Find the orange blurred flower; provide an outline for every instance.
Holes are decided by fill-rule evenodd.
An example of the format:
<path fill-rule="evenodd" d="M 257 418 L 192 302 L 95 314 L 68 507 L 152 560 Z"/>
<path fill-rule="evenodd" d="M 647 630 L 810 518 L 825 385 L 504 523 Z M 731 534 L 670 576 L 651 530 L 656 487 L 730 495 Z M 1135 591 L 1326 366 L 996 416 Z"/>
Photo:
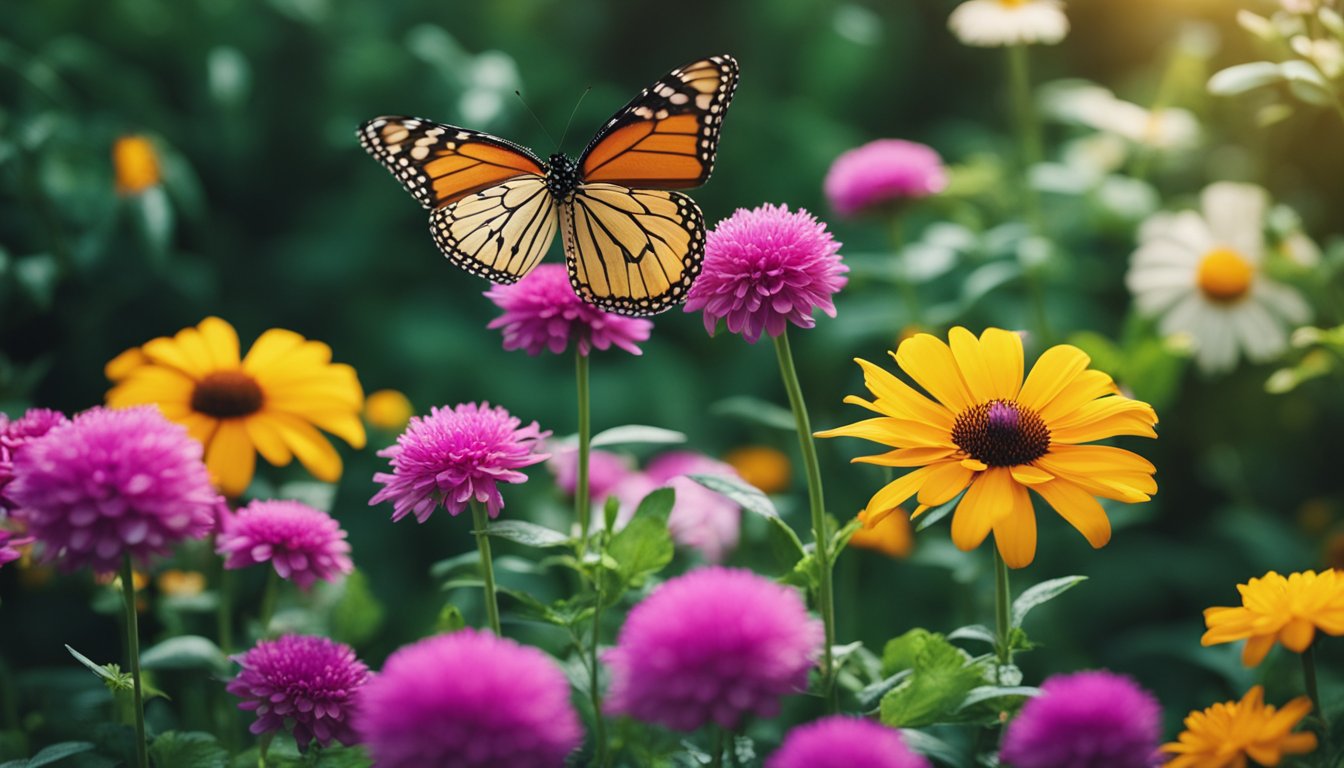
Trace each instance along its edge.
<path fill-rule="evenodd" d="M 117 192 L 123 195 L 132 195 L 140 193 L 160 183 L 161 177 L 158 157 L 153 144 L 147 137 L 136 135 L 128 135 L 117 139 L 113 146 L 112 152 Z"/>
<path fill-rule="evenodd" d="M 850 546 L 872 550 L 891 557 L 900 558 L 908 557 L 913 548 L 912 528 L 908 513 L 903 509 L 897 509 L 893 513 L 878 517 L 877 522 L 871 525 L 868 523 L 869 513 L 866 509 L 859 512 L 858 519 L 865 524 L 853 534 L 849 542 Z"/>
<path fill-rule="evenodd" d="M 734 468 L 747 483 L 768 494 L 783 492 L 788 488 L 791 474 L 791 464 L 789 458 L 783 452 L 771 447 L 754 445 L 736 448 L 724 456 L 723 460 Z"/>

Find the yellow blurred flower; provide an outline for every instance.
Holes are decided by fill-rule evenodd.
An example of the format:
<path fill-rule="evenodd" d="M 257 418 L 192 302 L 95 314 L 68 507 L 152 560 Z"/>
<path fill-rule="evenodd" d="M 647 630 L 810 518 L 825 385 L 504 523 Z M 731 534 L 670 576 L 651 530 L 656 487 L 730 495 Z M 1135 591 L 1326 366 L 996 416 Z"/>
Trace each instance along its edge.
<path fill-rule="evenodd" d="M 144 136 L 128 135 L 117 139 L 113 146 L 112 152 L 117 192 L 124 195 L 138 194 L 158 184 L 161 179 L 158 157 L 152 142 Z"/>
<path fill-rule="evenodd" d="M 1280 709 L 1263 704 L 1263 687 L 1256 685 L 1239 701 L 1218 703 L 1201 711 L 1192 711 L 1184 721 L 1185 728 L 1176 741 L 1162 745 L 1161 751 L 1175 755 L 1164 768 L 1245 768 L 1248 758 L 1263 766 L 1278 766 L 1284 755 L 1305 754 L 1317 749 L 1317 739 L 1313 733 L 1292 733 L 1293 728 L 1312 710 L 1312 702 L 1305 696 L 1296 698 Z"/>
<path fill-rule="evenodd" d="M 778 493 L 788 489 L 790 480 L 791 468 L 790 459 L 782 452 L 769 446 L 742 446 L 731 451 L 723 457 L 724 462 L 732 466 L 747 483 L 768 494 Z"/>
<path fill-rule="evenodd" d="M 204 591 L 206 585 L 205 576 L 201 572 L 170 569 L 161 573 L 157 578 L 157 587 L 162 594 L 171 596 L 186 597 L 198 595 Z"/>
<path fill-rule="evenodd" d="M 1207 646 L 1247 639 L 1242 655 L 1243 663 L 1249 667 L 1259 665 L 1277 640 L 1293 652 L 1301 653 L 1310 646 L 1318 629 L 1332 636 L 1344 635 L 1344 573 L 1327 569 L 1319 574 L 1312 571 L 1291 574 L 1286 578 L 1273 571 L 1236 587 L 1244 600 L 1241 607 L 1210 607 L 1204 613 L 1207 630 L 1201 640 L 1202 645 Z"/>
<path fill-rule="evenodd" d="M 1148 501 L 1157 488 L 1152 464 L 1137 454 L 1116 447 L 1081 444 L 1120 435 L 1155 437 L 1156 414 L 1149 404 L 1123 397 L 1108 374 L 1088 369 L 1090 358 L 1078 348 L 1063 344 L 1046 350 L 1023 381 L 1024 359 L 1019 335 L 992 327 L 978 338 L 959 326 L 949 332 L 950 345 L 923 333 L 903 341 L 893 355 L 898 365 L 935 399 L 930 399 L 889 372 L 859 359 L 873 402 L 853 395 L 844 400 L 878 413 L 878 417 L 816 434 L 820 437 L 856 436 L 890 447 L 890 452 L 853 459 L 882 466 L 916 468 L 877 491 L 865 509 L 872 524 L 917 494 L 916 518 L 929 508 L 949 502 L 965 491 L 952 517 L 952 540 L 962 551 L 977 548 L 992 531 L 999 552 L 1009 567 L 1022 568 L 1033 560 L 1036 547 L 1036 522 L 1029 490 L 1036 492 L 1097 549 L 1109 541 L 1112 527 L 1096 496 L 1132 503 Z"/>
<path fill-rule="evenodd" d="M 242 494 L 253 477 L 257 452 L 273 465 L 286 466 L 295 456 L 313 476 L 328 483 L 339 479 L 343 465 L 339 455 L 319 429 L 335 435 L 357 449 L 365 446 L 366 434 L 359 416 L 365 398 L 353 367 L 332 363 L 330 347 L 287 330 L 269 329 L 260 336 L 241 360 L 239 340 L 233 326 L 218 317 L 208 317 L 195 327 L 183 329 L 174 336 L 157 338 L 115 357 L 104 370 L 115 385 L 107 394 L 108 405 L 115 408 L 153 403 L 204 445 L 206 463 L 222 493 L 232 498 Z"/>
<path fill-rule="evenodd" d="M 364 407 L 364 415 L 369 424 L 380 429 L 398 432 L 405 428 L 414 412 L 411 402 L 402 392 L 391 389 L 384 389 L 373 392 L 367 396 Z"/>
<path fill-rule="evenodd" d="M 867 510 L 860 511 L 857 518 L 865 525 L 855 532 L 849 542 L 850 546 L 872 550 L 891 557 L 902 558 L 907 557 L 913 549 L 912 529 L 908 515 L 904 510 L 899 509 L 882 517 L 870 526 L 867 522 L 869 517 Z"/>

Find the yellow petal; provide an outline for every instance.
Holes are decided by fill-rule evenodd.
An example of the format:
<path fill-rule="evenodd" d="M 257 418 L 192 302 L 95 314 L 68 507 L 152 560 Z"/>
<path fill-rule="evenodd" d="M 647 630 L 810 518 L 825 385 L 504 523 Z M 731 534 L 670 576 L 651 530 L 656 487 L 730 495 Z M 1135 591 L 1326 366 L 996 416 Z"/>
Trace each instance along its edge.
<path fill-rule="evenodd" d="M 139 347 L 133 347 L 122 352 L 106 364 L 104 371 L 106 377 L 113 382 L 118 382 L 125 378 L 135 369 L 143 365 L 149 364 L 150 360 Z"/>
<path fill-rule="evenodd" d="M 111 408 L 120 408 L 151 403 L 189 403 L 196 383 L 177 369 L 156 365 L 146 365 L 136 369 L 109 391 L 106 397 L 107 403 Z"/>
<path fill-rule="evenodd" d="M 1052 447 L 1047 455 L 1054 466 L 1060 467 L 1071 473 L 1079 473 L 1091 475 L 1104 475 L 1111 472 L 1129 472 L 1150 474 L 1156 471 L 1155 466 L 1145 458 L 1131 451 L 1111 446 L 1097 445 L 1059 445 Z"/>
<path fill-rule="evenodd" d="M 1010 468 L 1010 471 L 1015 481 L 1022 484 L 1032 486 L 1048 482 L 1054 478 L 1052 475 L 1037 467 L 1030 465 L 1017 465 Z"/>
<path fill-rule="evenodd" d="M 902 341 L 894 356 L 900 367 L 931 395 L 954 413 L 959 413 L 974 404 L 960 373 L 951 350 L 946 344 L 931 335 L 921 333 Z"/>
<path fill-rule="evenodd" d="M 963 551 L 970 551 L 982 543 L 992 528 L 996 514 L 1007 511 L 1008 506 L 1012 503 L 1011 488 L 1014 484 L 1009 473 L 1001 468 L 992 468 L 976 476 L 955 510 L 952 522 L 952 538 L 955 545 Z"/>
<path fill-rule="evenodd" d="M 254 474 L 256 453 L 242 421 L 237 418 L 221 421 L 206 450 L 206 464 L 221 492 L 227 497 L 236 498 L 245 491 Z"/>
<path fill-rule="evenodd" d="M 1085 370 L 1072 382 L 1068 385 L 1039 412 L 1048 425 L 1069 417 L 1077 409 L 1087 403 L 1107 395 L 1118 395 L 1119 391 L 1111 376 L 1101 371 Z"/>
<path fill-rule="evenodd" d="M 141 348 L 145 355 L 154 363 L 161 366 L 174 368 L 185 375 L 195 380 L 202 378 L 208 371 L 205 365 L 191 357 L 174 338 L 160 337 L 146 342 Z"/>
<path fill-rule="evenodd" d="M 1036 362 L 1022 387 L 1017 401 L 1022 405 L 1040 413 L 1050 402 L 1085 370 L 1090 362 L 1090 357 L 1076 347 L 1069 345 L 1057 345 L 1046 350 Z"/>
<path fill-rule="evenodd" d="M 203 414 L 191 413 L 181 419 L 176 421 L 187 429 L 189 435 L 203 446 L 208 446 L 220 424 L 219 420 Z"/>
<path fill-rule="evenodd" d="M 1297 653 L 1302 653 L 1310 646 L 1315 634 L 1315 628 L 1311 622 L 1301 618 L 1293 618 L 1280 632 L 1279 639 L 1286 648 Z"/>
<path fill-rule="evenodd" d="M 270 360 L 266 355 L 253 355 L 262 339 L 260 339 L 244 360 L 244 368 L 255 375 L 259 381 L 275 383 L 308 376 L 315 370 L 320 371 L 328 366 L 331 360 L 331 350 L 329 346 L 321 342 L 306 340 L 298 336 L 301 341 L 296 345 L 286 347 L 282 353 Z"/>
<path fill-rule="evenodd" d="M 917 492 L 934 467 L 927 466 L 916 469 L 889 483 L 872 496 L 863 512 L 870 517 L 895 509 Z"/>
<path fill-rule="evenodd" d="M 1264 660 L 1274 643 L 1274 635 L 1257 635 L 1248 639 L 1243 649 L 1242 660 L 1245 667 L 1256 667 Z"/>
<path fill-rule="evenodd" d="M 955 419 L 954 414 L 941 405 L 932 401 L 886 370 L 868 361 L 855 358 L 864 373 L 865 385 L 878 400 L 875 407 L 894 416 L 924 422 L 950 431 Z"/>
<path fill-rule="evenodd" d="M 817 437 L 827 438 L 844 436 L 861 438 L 896 448 L 915 447 L 955 447 L 951 440 L 950 432 L 919 422 L 888 417 L 879 417 L 828 430 L 813 433 Z"/>
<path fill-rule="evenodd" d="M 918 501 L 920 505 L 931 507 L 946 503 L 952 499 L 969 485 L 975 474 L 964 467 L 959 462 L 951 461 L 937 465 L 930 473 L 918 492 Z"/>
<path fill-rule="evenodd" d="M 1021 337 L 1017 333 L 997 328 L 987 328 L 980 337 L 980 349 L 993 382 L 993 397 L 1006 400 L 1017 400 L 1023 381 L 1024 361 Z"/>
<path fill-rule="evenodd" d="M 255 375 L 283 359 L 291 352 L 299 348 L 304 342 L 304 338 L 295 332 L 282 329 L 268 329 L 253 344 L 243 361 L 243 369 Z"/>
<path fill-rule="evenodd" d="M 985 402 L 998 397 L 994 379 L 981 352 L 979 340 L 970 331 L 963 327 L 954 327 L 949 331 L 948 342 L 957 367 L 971 395 L 976 402 Z"/>
<path fill-rule="evenodd" d="M 268 418 L 279 430 L 282 438 L 305 468 L 316 478 L 325 482 L 334 482 L 340 478 L 342 467 L 340 456 L 326 439 L 312 425 L 292 415 L 281 413 L 268 413 Z"/>
<path fill-rule="evenodd" d="M 285 466 L 289 464 L 292 458 L 292 453 L 282 437 L 279 428 L 263 413 L 253 415 L 245 419 L 244 423 L 250 440 L 266 461 L 275 466 Z"/>
<path fill-rule="evenodd" d="M 1153 427 L 1157 422 L 1157 416 L 1149 404 L 1119 396 L 1109 396 L 1089 402 L 1076 409 L 1069 415 L 1049 424 L 1052 442 L 1074 444 L 1123 435 L 1157 437 Z"/>
<path fill-rule="evenodd" d="M 181 330 L 174 336 L 173 341 L 182 355 L 189 361 L 193 370 L 205 374 L 215 370 L 210 350 L 203 335 L 197 327 L 189 327 Z"/>
<path fill-rule="evenodd" d="M 216 369 L 236 369 L 239 365 L 239 341 L 236 331 L 229 323 L 218 317 L 211 316 L 204 319 L 198 326 L 201 335 L 213 364 Z"/>
<path fill-rule="evenodd" d="M 877 455 L 856 457 L 850 461 L 854 463 L 863 463 L 895 467 L 911 467 L 927 465 L 946 458 L 955 453 L 957 449 L 948 447 L 913 447 L 898 449 Z"/>
<path fill-rule="evenodd" d="M 988 469 L 988 465 L 976 459 L 970 458 L 960 460 L 962 466 L 972 471 L 983 471 Z"/>
<path fill-rule="evenodd" d="M 1107 515 L 1101 505 L 1095 498 L 1080 487 L 1064 480 L 1058 479 L 1032 487 L 1062 517 L 1072 526 L 1082 534 L 1093 548 L 1100 548 L 1109 542 L 1112 531 Z"/>
<path fill-rule="evenodd" d="M 1009 483 L 1010 502 L 1007 514 L 997 517 L 993 524 L 995 543 L 1006 565 L 1012 568 L 1021 568 L 1030 564 L 1034 558 L 1037 539 L 1037 530 L 1033 507 L 1026 488 L 1016 483 Z"/>

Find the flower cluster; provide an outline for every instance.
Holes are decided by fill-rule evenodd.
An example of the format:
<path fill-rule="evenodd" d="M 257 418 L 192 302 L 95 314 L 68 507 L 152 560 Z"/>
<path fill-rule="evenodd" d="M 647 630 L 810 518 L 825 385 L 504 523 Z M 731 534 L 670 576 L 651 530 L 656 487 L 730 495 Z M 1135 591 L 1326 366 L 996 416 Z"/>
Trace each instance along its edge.
<path fill-rule="evenodd" d="M 566 268 L 558 264 L 542 264 L 514 284 L 497 284 L 484 294 L 502 310 L 503 314 L 489 323 L 490 329 L 502 329 L 505 350 L 521 349 L 534 356 L 546 350 L 559 355 L 572 343 L 581 355 L 589 355 L 592 349 L 606 350 L 614 346 L 634 355 L 642 354 L 637 344 L 650 338 L 653 323 L 647 319 L 627 317 L 603 311 L 580 299 L 571 287 Z"/>
<path fill-rule="evenodd" d="M 1165 768 L 1205 768 L 1209 766 L 1245 766 L 1248 758 L 1264 766 L 1277 766 L 1284 756 L 1310 753 L 1317 748 L 1317 739 L 1314 733 L 1292 731 L 1312 709 L 1312 702 L 1305 696 L 1299 697 L 1280 708 L 1264 704 L 1263 687 L 1256 685 L 1241 700 L 1217 703 L 1201 711 L 1191 711 L 1184 721 L 1185 729 L 1175 742 L 1164 744 L 1160 750 L 1173 755 Z"/>
<path fill-rule="evenodd" d="M 21 417 L 12 421 L 4 414 L 0 412 L 0 513 L 14 511 L 17 505 L 6 493 L 6 489 L 14 477 L 14 456 L 25 444 L 45 434 L 54 427 L 65 423 L 69 420 L 62 414 L 56 411 L 45 409 L 30 409 Z"/>
<path fill-rule="evenodd" d="M 256 501 L 230 515 L 225 516 L 216 543 L 217 552 L 227 558 L 224 567 L 234 569 L 270 562 L 280 577 L 290 580 L 304 590 L 317 580 L 332 581 L 353 571 L 353 564 L 349 558 L 350 546 L 338 522 L 326 513 L 296 501 L 277 500 L 273 501 Z"/>
<path fill-rule="evenodd" d="M 1310 648 L 1317 630 L 1333 636 L 1344 635 L 1344 573 L 1333 570 L 1317 573 L 1311 570 L 1284 576 L 1272 571 L 1237 586 L 1244 606 L 1208 608 L 1204 613 L 1207 629 L 1200 642 L 1206 646 L 1246 639 L 1242 655 L 1243 663 L 1250 668 L 1259 665 L 1277 640 L 1292 652 L 1301 653 Z"/>

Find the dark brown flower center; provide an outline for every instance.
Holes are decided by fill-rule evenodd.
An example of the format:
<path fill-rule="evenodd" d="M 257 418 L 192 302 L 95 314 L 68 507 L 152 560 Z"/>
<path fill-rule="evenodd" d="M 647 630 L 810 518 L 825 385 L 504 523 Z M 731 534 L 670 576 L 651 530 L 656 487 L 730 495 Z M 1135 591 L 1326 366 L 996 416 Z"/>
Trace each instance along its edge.
<path fill-rule="evenodd" d="M 993 400 L 966 409 L 957 416 L 952 431 L 952 441 L 972 458 L 992 467 L 1006 467 L 1029 463 L 1049 452 L 1050 432 L 1043 419 L 1034 411 L 1007 400 Z"/>
<path fill-rule="evenodd" d="M 246 416 L 261 409 L 264 398 L 263 392 L 253 377 L 241 371 L 217 371 L 209 374 L 197 383 L 191 397 L 191 407 L 193 411 L 220 419 Z"/>

